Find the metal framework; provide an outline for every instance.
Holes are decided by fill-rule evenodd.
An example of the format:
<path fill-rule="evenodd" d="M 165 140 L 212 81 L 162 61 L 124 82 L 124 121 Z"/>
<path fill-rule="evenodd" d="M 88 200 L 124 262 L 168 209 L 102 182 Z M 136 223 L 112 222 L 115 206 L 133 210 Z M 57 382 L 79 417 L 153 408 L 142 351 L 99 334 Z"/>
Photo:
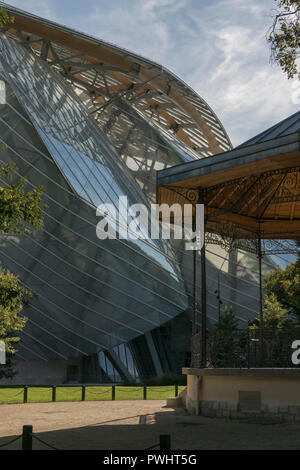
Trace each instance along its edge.
<path fill-rule="evenodd" d="M 76 89 L 101 127 L 112 126 L 112 119 L 116 126 L 114 140 L 120 146 L 124 145 L 124 138 L 127 133 L 123 117 L 124 111 L 118 112 L 120 100 L 125 101 L 135 110 L 140 118 L 149 122 L 165 134 L 167 139 L 175 142 L 187 153 L 199 158 L 228 150 L 231 145 L 225 130 L 205 101 L 184 83 L 162 66 L 104 42 L 88 37 L 44 20 L 42 26 L 33 15 L 11 9 L 15 19 L 14 23 L 5 27 L 2 31 L 15 38 L 39 57 L 62 74 Z M 10 8 L 6 7 L 9 13 Z"/>

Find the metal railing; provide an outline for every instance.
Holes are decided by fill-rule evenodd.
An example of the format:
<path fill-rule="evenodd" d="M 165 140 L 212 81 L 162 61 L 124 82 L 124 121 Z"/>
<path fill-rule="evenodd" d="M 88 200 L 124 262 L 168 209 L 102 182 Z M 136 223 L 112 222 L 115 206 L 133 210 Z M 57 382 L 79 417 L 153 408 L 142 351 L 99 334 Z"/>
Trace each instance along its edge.
<path fill-rule="evenodd" d="M 201 331 L 192 337 L 191 352 L 191 367 L 224 368 L 283 368 L 296 367 L 291 360 L 293 351 L 291 346 L 294 340 L 300 339 L 300 328 L 283 329 L 249 328 L 247 329 L 236 329 L 208 330 L 206 336 L 207 340 L 206 345 L 206 363 L 202 365 L 201 348 Z"/>

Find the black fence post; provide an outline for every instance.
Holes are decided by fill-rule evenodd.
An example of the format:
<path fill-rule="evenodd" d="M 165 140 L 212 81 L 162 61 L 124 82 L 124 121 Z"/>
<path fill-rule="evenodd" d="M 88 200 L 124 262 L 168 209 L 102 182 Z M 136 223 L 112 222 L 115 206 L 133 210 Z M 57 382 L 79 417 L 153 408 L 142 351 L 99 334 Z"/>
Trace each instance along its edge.
<path fill-rule="evenodd" d="M 175 397 L 179 396 L 178 395 L 178 385 L 175 385 Z"/>
<path fill-rule="evenodd" d="M 171 450 L 171 436 L 169 435 L 160 435 L 160 450 Z"/>
<path fill-rule="evenodd" d="M 147 400 L 147 388 L 145 385 L 143 388 L 143 400 Z"/>
<path fill-rule="evenodd" d="M 32 425 L 25 425 L 23 426 L 22 441 L 22 450 L 32 450 L 32 437 L 33 429 Z"/>
<path fill-rule="evenodd" d="M 52 402 L 56 402 L 56 387 L 54 384 L 52 387 Z"/>
<path fill-rule="evenodd" d="M 82 394 L 81 401 L 85 401 L 86 389 L 86 388 L 83 384 L 82 389 Z"/>
<path fill-rule="evenodd" d="M 24 388 L 23 403 L 27 403 L 28 401 L 28 388 L 25 384 Z"/>
<path fill-rule="evenodd" d="M 113 384 L 112 389 L 112 400 L 115 400 L 115 387 Z"/>

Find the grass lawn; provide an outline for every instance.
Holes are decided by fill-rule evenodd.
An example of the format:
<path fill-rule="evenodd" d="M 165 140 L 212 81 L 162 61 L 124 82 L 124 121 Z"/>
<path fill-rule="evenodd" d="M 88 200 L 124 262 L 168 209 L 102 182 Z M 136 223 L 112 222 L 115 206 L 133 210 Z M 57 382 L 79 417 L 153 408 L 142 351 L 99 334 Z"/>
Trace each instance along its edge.
<path fill-rule="evenodd" d="M 108 401 L 112 400 L 112 386 L 86 386 L 85 401 Z M 115 386 L 115 400 L 143 400 L 143 386 Z M 28 403 L 39 402 L 52 402 L 52 387 L 29 387 L 27 399 Z M 147 386 L 147 400 L 160 400 L 168 398 L 175 397 L 175 386 Z M 58 387 L 56 389 L 56 401 L 81 401 L 82 395 L 82 391 L 81 386 L 67 387 Z M 19 403 L 23 403 L 23 388 L 8 388 L 0 388 L 0 404 Z M 186 387 L 184 386 L 178 386 L 178 394 Z"/>

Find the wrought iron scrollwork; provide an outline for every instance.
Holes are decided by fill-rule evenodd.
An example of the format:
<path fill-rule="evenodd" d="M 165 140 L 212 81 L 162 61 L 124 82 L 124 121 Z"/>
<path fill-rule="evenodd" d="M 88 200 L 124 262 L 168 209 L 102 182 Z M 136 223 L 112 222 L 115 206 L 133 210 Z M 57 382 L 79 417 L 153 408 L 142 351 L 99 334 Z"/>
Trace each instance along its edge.
<path fill-rule="evenodd" d="M 198 189 L 192 188 L 187 188 L 176 186 L 167 186 L 167 189 L 172 191 L 178 194 L 183 197 L 190 203 L 194 205 L 196 205 L 199 201 L 199 193 Z"/>

